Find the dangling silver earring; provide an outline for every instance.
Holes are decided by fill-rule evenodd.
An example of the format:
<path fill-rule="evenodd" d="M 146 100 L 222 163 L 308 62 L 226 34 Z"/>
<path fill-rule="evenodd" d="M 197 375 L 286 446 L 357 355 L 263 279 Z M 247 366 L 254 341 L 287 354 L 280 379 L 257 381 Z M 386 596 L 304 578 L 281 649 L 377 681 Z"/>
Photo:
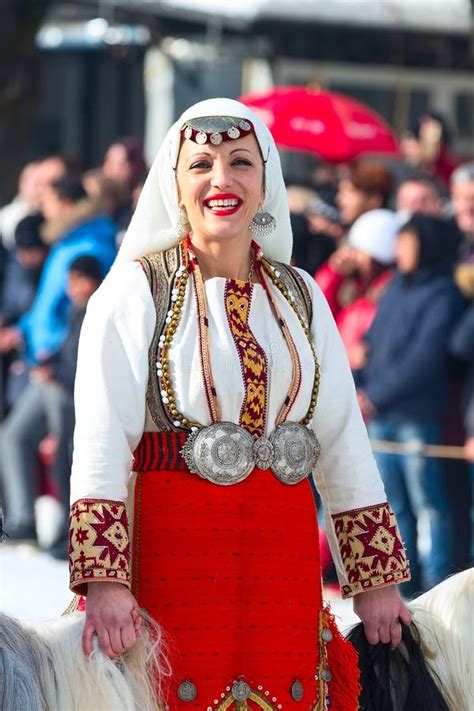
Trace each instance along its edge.
<path fill-rule="evenodd" d="M 265 237 L 270 235 L 272 231 L 274 231 L 276 227 L 276 219 L 268 212 L 264 211 L 260 208 L 250 223 L 249 229 L 255 237 Z"/>
<path fill-rule="evenodd" d="M 189 224 L 187 216 L 182 209 L 180 209 L 178 218 L 175 227 L 177 233 L 180 238 L 184 238 L 188 234 L 190 225 Z"/>

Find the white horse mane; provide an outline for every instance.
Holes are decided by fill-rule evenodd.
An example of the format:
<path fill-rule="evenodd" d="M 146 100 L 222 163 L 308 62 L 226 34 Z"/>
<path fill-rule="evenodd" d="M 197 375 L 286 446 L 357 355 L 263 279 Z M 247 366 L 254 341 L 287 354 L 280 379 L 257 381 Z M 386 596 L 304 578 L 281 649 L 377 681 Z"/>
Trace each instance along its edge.
<path fill-rule="evenodd" d="M 149 617 L 142 627 L 142 632 L 135 646 L 123 654 L 116 663 L 103 654 L 96 643 L 90 658 L 86 658 L 82 650 L 81 640 L 85 617 L 85 613 L 76 612 L 51 622 L 28 629 L 5 615 L 0 615 L 0 708 L 4 711 L 58 711 L 58 709 L 72 711 L 111 711 L 157 711 L 157 700 L 160 696 L 160 682 L 171 673 L 163 649 L 163 636 L 159 627 Z"/>
<path fill-rule="evenodd" d="M 474 569 L 470 568 L 447 579 L 417 599 L 409 605 L 415 623 L 420 633 L 422 650 L 427 664 L 434 673 L 435 679 L 450 708 L 454 711 L 472 711 L 474 707 L 474 629 L 473 625 L 474 605 Z"/>
<path fill-rule="evenodd" d="M 56 621 L 27 628 L 6 615 L 0 615 L 0 710 L 5 711 L 56 711 L 60 710 L 75 711 L 156 711 L 164 678 L 171 675 L 161 628 L 143 613 L 146 623 L 135 646 L 114 662 L 101 652 L 97 643 L 90 658 L 84 657 L 81 642 L 85 613 L 73 613 Z M 470 569 L 451 577 L 419 598 L 409 606 L 421 638 L 421 646 L 427 664 L 433 672 L 437 684 L 452 711 L 471 711 L 474 707 L 474 672 L 472 620 L 474 609 L 474 570 Z"/>

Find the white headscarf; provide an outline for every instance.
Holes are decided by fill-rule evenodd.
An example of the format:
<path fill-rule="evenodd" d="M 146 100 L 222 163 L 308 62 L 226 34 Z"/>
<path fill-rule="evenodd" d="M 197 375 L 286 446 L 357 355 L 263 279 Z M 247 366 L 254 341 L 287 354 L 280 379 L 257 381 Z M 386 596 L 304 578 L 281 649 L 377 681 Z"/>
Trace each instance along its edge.
<path fill-rule="evenodd" d="M 286 263 L 290 261 L 292 246 L 292 236 L 286 192 L 281 169 L 280 159 L 271 133 L 262 121 L 246 106 L 234 100 L 223 98 L 216 98 L 200 102 L 186 110 L 168 132 L 154 161 L 142 190 L 136 209 L 124 238 L 115 263 L 134 260 L 139 257 L 159 251 L 163 251 L 177 244 L 180 238 L 178 234 L 177 225 L 180 213 L 175 172 L 181 139 L 180 130 L 187 120 L 209 116 L 231 116 L 249 120 L 253 123 L 256 135 L 265 163 L 265 198 L 262 210 L 272 214 L 276 221 L 276 229 L 268 236 L 257 240 L 265 256 Z"/>

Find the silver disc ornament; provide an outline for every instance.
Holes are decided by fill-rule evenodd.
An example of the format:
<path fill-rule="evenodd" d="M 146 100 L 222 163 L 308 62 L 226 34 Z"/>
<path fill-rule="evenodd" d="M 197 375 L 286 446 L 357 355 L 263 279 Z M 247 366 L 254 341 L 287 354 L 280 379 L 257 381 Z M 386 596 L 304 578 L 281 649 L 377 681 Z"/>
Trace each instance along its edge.
<path fill-rule="evenodd" d="M 270 437 L 274 450 L 274 455 L 271 468 L 276 477 L 284 484 L 297 484 L 309 475 L 314 468 L 321 452 L 321 446 L 313 431 L 295 422 L 285 422 L 275 428 Z"/>
<path fill-rule="evenodd" d="M 245 430 L 237 424 L 225 421 L 205 427 L 194 432 L 188 438 L 183 449 L 183 456 L 191 472 L 197 473 L 202 477 L 214 483 L 221 485 L 230 485 L 240 482 L 248 476 L 254 467 L 253 448 L 254 442 L 252 436 Z"/>
<path fill-rule="evenodd" d="M 274 447 L 268 438 L 262 436 L 255 440 L 253 450 L 255 466 L 263 470 L 271 467 L 274 457 Z"/>

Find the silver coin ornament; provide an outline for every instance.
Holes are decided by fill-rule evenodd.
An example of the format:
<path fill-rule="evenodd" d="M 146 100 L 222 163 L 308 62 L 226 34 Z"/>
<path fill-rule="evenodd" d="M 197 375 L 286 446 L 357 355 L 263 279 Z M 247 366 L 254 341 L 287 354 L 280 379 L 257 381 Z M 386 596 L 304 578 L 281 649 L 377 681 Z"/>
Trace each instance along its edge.
<path fill-rule="evenodd" d="M 332 641 L 333 637 L 333 635 L 332 631 L 328 628 L 323 628 L 322 631 L 321 635 L 324 642 L 328 643 L 328 642 Z"/>
<path fill-rule="evenodd" d="M 275 428 L 270 437 L 270 441 L 274 448 L 274 458 L 271 468 L 273 472 L 282 483 L 292 485 L 298 483 L 308 476 L 315 466 L 321 453 L 321 446 L 313 431 L 297 423 L 291 422 L 285 422 Z"/>
<path fill-rule="evenodd" d="M 241 702 L 245 701 L 249 698 L 251 693 L 251 689 L 249 685 L 244 681 L 241 680 L 234 682 L 231 691 L 231 693 L 234 699 Z"/>
<path fill-rule="evenodd" d="M 324 668 L 321 673 L 321 678 L 326 682 L 327 682 L 331 681 L 332 677 L 332 674 L 329 668 Z"/>
<path fill-rule="evenodd" d="M 227 134 L 229 138 L 234 140 L 239 138 L 241 134 L 240 130 L 235 126 L 233 126 L 227 130 Z"/>
<path fill-rule="evenodd" d="M 207 143 L 208 137 L 206 133 L 202 131 L 201 131 L 196 134 L 195 138 L 195 142 L 198 144 L 203 145 Z"/>
<path fill-rule="evenodd" d="M 186 680 L 178 686 L 178 691 L 177 691 L 179 699 L 184 702 L 191 702 L 196 698 L 197 694 L 197 687 L 191 680 Z"/>
<path fill-rule="evenodd" d="M 304 689 L 303 685 L 300 680 L 297 679 L 296 678 L 291 687 L 291 695 L 294 700 L 299 702 L 303 699 L 304 693 Z"/>
<path fill-rule="evenodd" d="M 203 428 L 191 434 L 188 438 L 183 449 L 183 456 L 191 472 L 197 473 L 202 477 L 220 485 L 230 485 L 238 483 L 247 477 L 254 467 L 253 454 L 253 438 L 247 431 L 235 423 L 223 421 Z"/>

